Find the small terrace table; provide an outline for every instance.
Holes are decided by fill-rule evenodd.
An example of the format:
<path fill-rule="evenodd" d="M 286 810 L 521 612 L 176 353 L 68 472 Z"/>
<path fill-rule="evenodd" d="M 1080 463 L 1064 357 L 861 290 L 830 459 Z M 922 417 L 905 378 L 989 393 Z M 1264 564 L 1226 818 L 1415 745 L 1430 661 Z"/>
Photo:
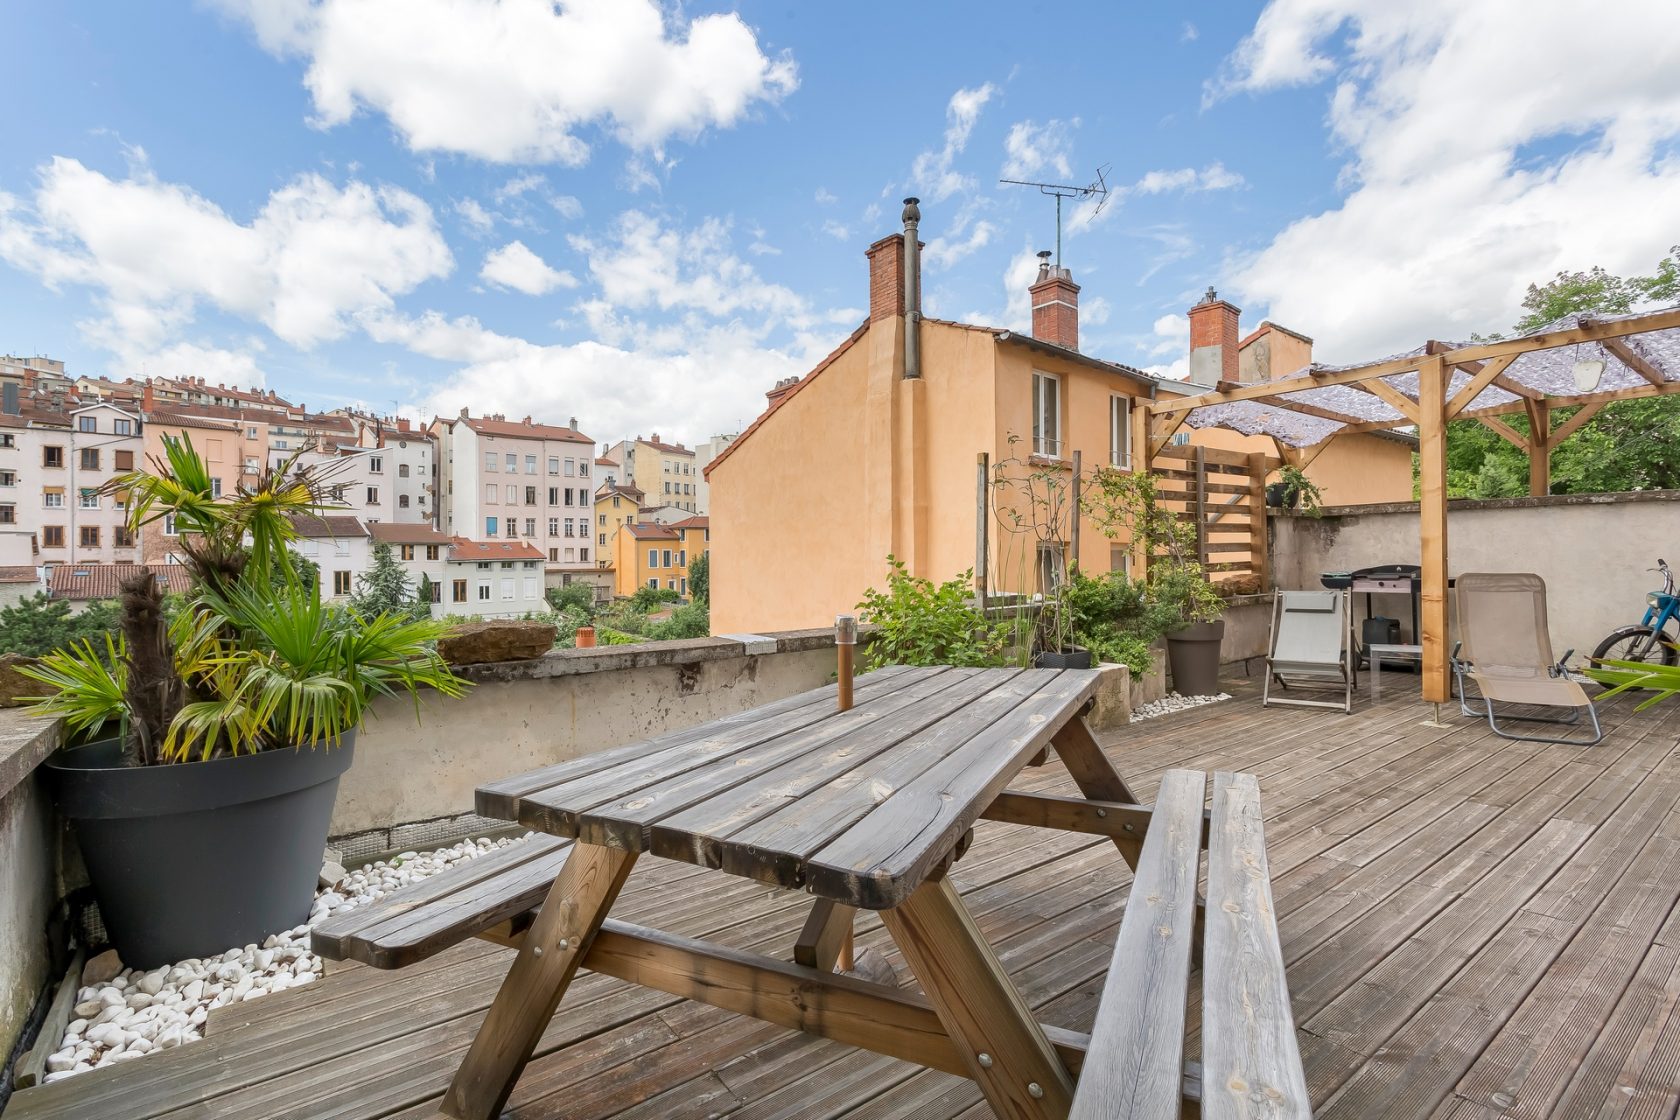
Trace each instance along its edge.
<path fill-rule="evenodd" d="M 1086 1038 L 1039 1024 L 944 874 L 980 817 L 1076 829 L 1075 817 L 1138 814 L 1135 841 L 1111 818 L 1105 828 L 1134 868 L 1148 819 L 1080 716 L 1096 685 L 1097 673 L 1086 670 L 889 668 L 858 678 L 854 708 L 838 712 L 832 686 L 692 729 L 575 760 L 480 788 L 478 811 L 576 840 L 444 1100 L 443 1114 L 467 1120 L 497 1117 L 580 964 L 612 956 L 614 974 L 650 983 L 716 1005 L 975 1079 L 999 1117 L 1067 1117 Z M 644 853 L 712 868 L 816 896 L 797 954 L 808 968 L 688 939 L 604 923 L 636 859 Z M 928 998 L 827 970 L 857 908 L 877 909 Z M 1088 800 L 1005 792 L 1012 778 L 1051 746 Z"/>

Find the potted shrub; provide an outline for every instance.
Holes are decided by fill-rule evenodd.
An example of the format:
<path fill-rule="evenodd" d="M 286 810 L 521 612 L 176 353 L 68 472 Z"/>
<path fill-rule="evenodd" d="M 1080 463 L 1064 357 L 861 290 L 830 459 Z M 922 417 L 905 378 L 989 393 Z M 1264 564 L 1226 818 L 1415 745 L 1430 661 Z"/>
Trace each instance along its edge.
<path fill-rule="evenodd" d="M 1322 515 L 1322 494 L 1318 486 L 1299 468 L 1293 465 L 1285 465 L 1279 470 L 1277 481 L 1268 484 L 1265 489 L 1267 505 L 1276 508 L 1301 508 L 1311 516 L 1317 517 Z"/>
<path fill-rule="evenodd" d="M 1067 549 L 1075 503 L 1072 470 L 1060 462 L 1034 456 L 1024 460 L 1012 455 L 997 462 L 992 469 L 989 506 L 1000 531 L 997 535 L 998 554 L 992 570 L 1036 591 L 1031 604 L 1021 603 L 1017 615 L 1032 611 L 1031 664 L 1043 668 L 1090 668 L 1093 664 L 1092 652 L 1078 644 L 1073 612 L 1068 601 L 1073 566 Z M 1012 434 L 1008 439 L 1011 447 L 1021 438 Z"/>
<path fill-rule="evenodd" d="M 1196 531 L 1173 510 L 1163 507 L 1157 499 L 1155 476 L 1147 471 L 1131 472 L 1106 465 L 1094 472 L 1081 500 L 1084 511 L 1110 539 L 1125 538 L 1145 548 L 1150 558 L 1144 582 L 1149 630 L 1165 637 L 1174 689 L 1183 695 L 1210 695 L 1217 692 L 1223 630 L 1223 602 L 1196 556 Z"/>
<path fill-rule="evenodd" d="M 874 629 L 864 649 L 865 667 L 870 670 L 887 665 L 983 667 L 1003 665 L 1010 631 L 1009 624 L 990 622 L 971 598 L 972 570 L 936 586 L 929 579 L 909 575 L 902 561 L 889 554 L 886 591 L 870 588 L 857 606 L 861 621 Z"/>
<path fill-rule="evenodd" d="M 58 807 L 74 828 L 105 926 L 125 963 L 140 969 L 223 951 L 303 923 L 309 913 L 339 778 L 353 758 L 355 731 L 378 696 L 417 693 L 423 688 L 458 697 L 465 687 L 432 648 L 449 624 L 388 614 L 370 617 L 322 603 L 318 580 L 300 578 L 287 543 L 297 535 L 291 517 L 321 511 L 323 473 L 293 457 L 222 499 L 189 439 L 165 439 L 164 459 L 112 481 L 106 491 L 126 493 L 132 530 L 170 518 L 194 587 L 180 604 L 167 604 L 154 577 L 145 571 L 122 586 L 118 632 L 47 655 L 29 674 L 50 688 L 35 710 L 64 718 L 74 745 L 55 753 L 45 767 Z"/>

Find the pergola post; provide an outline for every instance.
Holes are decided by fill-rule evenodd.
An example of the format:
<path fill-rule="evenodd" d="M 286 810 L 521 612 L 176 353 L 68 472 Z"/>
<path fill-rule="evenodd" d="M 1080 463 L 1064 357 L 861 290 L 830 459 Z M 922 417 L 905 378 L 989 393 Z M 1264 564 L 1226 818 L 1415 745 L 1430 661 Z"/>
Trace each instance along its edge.
<path fill-rule="evenodd" d="M 1153 469 L 1154 448 L 1152 442 L 1152 422 L 1153 414 L 1148 402 L 1135 401 L 1130 413 L 1131 429 L 1130 438 L 1131 466 L 1134 471 L 1148 472 Z M 1130 542 L 1131 552 L 1131 579 L 1142 580 L 1146 578 L 1150 558 L 1144 541 L 1135 538 Z M 1177 418 L 1181 424 L 1186 415 Z"/>
<path fill-rule="evenodd" d="M 1421 574 L 1421 612 L 1423 673 L 1422 686 L 1424 700 L 1438 705 L 1450 698 L 1448 670 L 1447 592 L 1446 421 L 1447 390 L 1450 383 L 1447 365 L 1441 356 L 1425 357 L 1419 364 L 1419 453 Z"/>
<path fill-rule="evenodd" d="M 1530 432 L 1527 448 L 1529 463 L 1529 492 L 1531 496 L 1547 496 L 1550 491 L 1550 454 L 1553 446 L 1549 405 L 1544 399 L 1536 400 L 1525 400 L 1525 409 L 1529 420 Z"/>

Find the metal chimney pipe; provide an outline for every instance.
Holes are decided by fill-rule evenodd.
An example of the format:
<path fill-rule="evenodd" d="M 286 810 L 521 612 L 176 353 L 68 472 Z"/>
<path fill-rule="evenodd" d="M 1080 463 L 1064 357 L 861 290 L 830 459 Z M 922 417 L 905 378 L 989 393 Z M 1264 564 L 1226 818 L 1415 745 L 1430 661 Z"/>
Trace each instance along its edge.
<path fill-rule="evenodd" d="M 918 229 L 920 214 L 917 197 L 905 198 L 902 216 L 904 227 L 904 353 L 904 379 L 917 379 L 921 376 L 919 346 L 920 296 L 919 236 Z"/>

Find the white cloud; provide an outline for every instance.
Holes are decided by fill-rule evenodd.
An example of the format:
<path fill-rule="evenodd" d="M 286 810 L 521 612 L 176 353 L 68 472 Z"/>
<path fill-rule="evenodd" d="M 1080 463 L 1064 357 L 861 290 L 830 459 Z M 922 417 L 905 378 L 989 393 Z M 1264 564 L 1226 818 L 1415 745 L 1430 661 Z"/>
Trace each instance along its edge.
<path fill-rule="evenodd" d="M 774 104 L 797 88 L 797 71 L 792 59 L 767 57 L 752 30 L 735 13 L 709 14 L 685 21 L 647 0 L 402 0 L 215 0 L 221 7 L 249 22 L 264 48 L 277 55 L 303 57 L 317 125 L 335 127 L 365 110 L 385 115 L 413 151 L 448 151 L 499 162 L 553 162 L 581 166 L 591 154 L 579 131 L 598 125 L 632 148 L 657 150 L 674 137 L 694 137 L 709 128 L 734 126 L 759 104 Z"/>
<path fill-rule="evenodd" d="M 1333 78 L 1328 117 L 1333 140 L 1350 155 L 1342 179 L 1348 192 L 1338 207 L 1298 219 L 1238 269 L 1234 284 L 1248 304 L 1315 334 L 1328 360 L 1359 360 L 1418 345 L 1425 340 L 1509 327 L 1526 286 L 1562 270 L 1601 265 L 1615 273 L 1647 269 L 1668 249 L 1680 224 L 1680 87 L 1670 77 L 1680 65 L 1680 25 L 1662 0 L 1630 0 L 1596 13 L 1591 35 L 1582 34 L 1577 13 L 1564 7 L 1499 0 L 1382 5 L 1351 0 L 1280 0 L 1269 6 L 1209 89 L 1209 97 L 1265 91 Z M 1495 41 L 1514 64 L 1469 81 L 1465 75 L 1485 70 L 1484 49 Z M 1628 65 L 1629 42 L 1639 42 L 1640 65 Z"/>
<path fill-rule="evenodd" d="M 1189 347 L 1189 321 L 1186 314 L 1168 314 L 1157 318 L 1152 325 L 1152 333 L 1156 341 L 1150 350 L 1151 357 L 1177 353 L 1181 355 L 1187 355 Z"/>
<path fill-rule="evenodd" d="M 749 243 L 748 251 L 755 256 L 772 255 L 781 255 L 781 250 L 769 242 L 767 231 L 761 226 L 755 224 L 748 230 L 753 240 Z"/>
<path fill-rule="evenodd" d="M 476 200 L 469 197 L 457 200 L 453 204 L 454 211 L 464 221 L 471 232 L 478 235 L 487 234 L 494 228 L 496 217 Z"/>
<path fill-rule="evenodd" d="M 922 256 L 925 264 L 929 269 L 947 268 L 987 246 L 998 231 L 996 226 L 990 222 L 973 218 L 973 207 L 964 206 L 945 234 L 928 239 Z"/>
<path fill-rule="evenodd" d="M 1133 193 L 1148 195 L 1176 191 L 1209 191 L 1238 188 L 1246 183 L 1242 176 L 1225 168 L 1221 162 L 1216 161 L 1200 170 L 1189 168 L 1150 171 L 1140 178 L 1130 189 Z"/>
<path fill-rule="evenodd" d="M 570 220 L 576 220 L 582 217 L 584 210 L 581 201 L 574 196 L 555 194 L 548 197 L 549 203 L 561 217 Z"/>
<path fill-rule="evenodd" d="M 558 287 L 575 288 L 580 282 L 569 272 L 555 269 L 520 241 L 516 240 L 487 254 L 479 275 L 486 282 L 505 288 L 511 288 L 529 295 L 540 296 Z"/>
<path fill-rule="evenodd" d="M 1005 270 L 1003 277 L 1005 308 L 1002 325 L 1012 330 L 1031 331 L 1031 304 L 1028 290 L 1037 278 L 1040 261 L 1029 241 L 1010 261 Z M 980 316 L 975 319 L 984 323 L 986 317 Z"/>
<path fill-rule="evenodd" d="M 832 219 L 824 221 L 821 228 L 823 233 L 839 241 L 848 241 L 851 237 L 851 227 Z"/>
<path fill-rule="evenodd" d="M 510 179 L 493 193 L 498 204 L 519 198 L 530 192 L 543 190 L 547 185 L 547 178 L 540 173 L 530 172 Z"/>
<path fill-rule="evenodd" d="M 118 181 L 68 158 L 56 157 L 40 169 L 40 183 L 30 203 L 0 193 L 0 258 L 57 290 L 70 285 L 91 289 L 104 318 L 81 325 L 90 338 L 126 357 L 161 352 L 192 323 L 201 304 L 263 324 L 279 338 L 302 349 L 343 336 L 358 312 L 391 307 L 396 297 L 450 271 L 453 261 L 427 204 L 406 191 L 351 181 L 340 188 L 317 174 L 301 175 L 271 194 L 250 224 L 242 224 L 189 188 L 159 181 L 144 167 Z"/>
<path fill-rule="evenodd" d="M 1142 367 L 1145 372 L 1163 379 L 1183 381 L 1188 380 L 1189 374 L 1188 356 L 1184 356 L 1168 363 L 1147 365 Z"/>
<path fill-rule="evenodd" d="M 1031 120 L 1019 121 L 1010 128 L 1004 143 L 1006 157 L 1001 177 L 1020 180 L 1032 180 L 1044 174 L 1055 175 L 1058 182 L 1066 182 L 1072 175 L 1071 159 L 1072 131 L 1080 125 L 1077 117 L 1070 121 L 1050 120 L 1041 125 Z"/>
<path fill-rule="evenodd" d="M 838 197 L 823 187 L 818 187 L 814 196 L 814 201 L 820 205 L 826 205 L 838 202 Z"/>
<path fill-rule="evenodd" d="M 1193 42 L 1199 39 L 1199 30 L 1194 22 L 1186 21 L 1182 25 L 1180 36 L 1180 42 Z"/>
<path fill-rule="evenodd" d="M 959 89 L 952 95 L 946 110 L 947 125 L 941 149 L 924 150 L 915 158 L 911 173 L 912 182 L 923 198 L 933 201 L 941 201 L 960 191 L 972 189 L 974 182 L 972 177 L 957 172 L 953 167 L 956 157 L 963 152 L 982 109 L 996 92 L 996 87 L 988 82 L 980 87 Z"/>

